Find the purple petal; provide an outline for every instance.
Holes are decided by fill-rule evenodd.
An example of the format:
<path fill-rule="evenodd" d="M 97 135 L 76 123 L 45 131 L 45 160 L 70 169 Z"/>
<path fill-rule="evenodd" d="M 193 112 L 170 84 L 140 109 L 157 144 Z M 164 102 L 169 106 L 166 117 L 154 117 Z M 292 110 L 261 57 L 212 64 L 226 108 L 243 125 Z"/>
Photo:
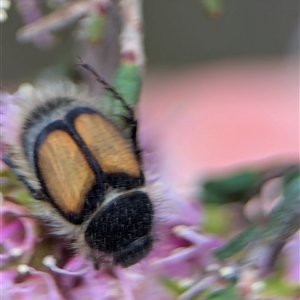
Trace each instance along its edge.
<path fill-rule="evenodd" d="M 0 93 L 1 101 L 1 107 L 0 114 L 1 120 L 0 127 L 2 136 L 1 143 L 1 147 L 3 147 L 3 144 L 14 144 L 19 141 L 20 125 L 20 113 L 21 113 L 20 109 L 16 104 L 19 98 L 18 94 L 11 95 L 5 92 Z"/>
<path fill-rule="evenodd" d="M 17 299 L 24 300 L 40 299 L 59 300 L 65 300 L 58 289 L 53 277 L 49 274 L 44 272 L 38 271 L 33 268 L 29 267 L 25 265 L 18 265 L 19 274 L 14 278 L 14 284 L 5 290 L 5 300 L 13 300 Z"/>
<path fill-rule="evenodd" d="M 283 250 L 286 256 L 286 261 L 287 265 L 286 276 L 288 280 L 292 282 L 299 283 L 300 281 L 300 233 L 296 233 L 298 234 L 295 234 L 284 248 Z"/>
<path fill-rule="evenodd" d="M 0 227 L 1 233 L 0 242 L 2 246 L 3 250 L 0 256 L 0 261 L 1 265 L 5 264 L 15 257 L 24 256 L 29 259 L 33 253 L 37 237 L 35 235 L 35 224 L 33 220 L 29 218 L 25 217 L 19 217 L 28 214 L 28 212 L 25 208 L 10 201 L 8 197 L 6 197 L 0 208 Z"/>
<path fill-rule="evenodd" d="M 41 10 L 39 6 L 39 1 L 35 0 L 15 0 L 17 9 L 19 10 L 19 12 L 23 19 L 24 23 L 28 25 L 29 24 L 33 23 L 43 17 Z M 46 31 L 41 34 L 39 34 L 33 37 L 32 38 L 33 43 L 38 47 L 44 49 L 50 48 L 54 43 L 54 37 L 48 32 Z"/>

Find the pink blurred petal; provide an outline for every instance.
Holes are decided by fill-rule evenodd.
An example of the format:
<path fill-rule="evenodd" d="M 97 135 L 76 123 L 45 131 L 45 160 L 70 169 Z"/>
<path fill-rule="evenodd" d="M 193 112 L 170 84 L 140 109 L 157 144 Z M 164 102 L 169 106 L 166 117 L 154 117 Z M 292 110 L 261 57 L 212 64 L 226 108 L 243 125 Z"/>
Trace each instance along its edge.
<path fill-rule="evenodd" d="M 100 298 L 104 300 L 121 299 L 126 299 L 123 296 L 122 289 L 118 280 L 116 277 L 109 275 L 107 272 L 99 270 L 101 271 L 92 271 L 88 273 L 82 278 L 78 284 L 68 291 L 68 299 L 80 300 L 84 299 L 88 299 L 95 300 Z"/>
<path fill-rule="evenodd" d="M 298 232 L 299 233 L 295 234 L 287 244 L 283 250 L 283 251 L 286 256 L 286 278 L 290 281 L 296 283 L 300 283 L 300 233 Z"/>
<path fill-rule="evenodd" d="M 35 0 L 13 0 L 15 1 L 17 5 L 16 6 L 19 11 L 20 15 L 22 16 L 23 20 L 26 25 L 33 23 L 43 17 L 41 10 L 39 6 L 39 1 Z M 51 34 L 50 32 L 45 31 L 41 34 L 39 34 L 33 37 L 32 38 L 33 43 L 38 47 L 44 49 L 50 48 L 54 43 L 54 38 Z"/>
<path fill-rule="evenodd" d="M 61 268 L 58 267 L 54 258 L 50 256 L 44 258 L 43 262 L 52 272 L 54 276 L 59 276 L 61 286 L 66 290 L 72 289 L 76 284 L 80 278 L 84 277 L 88 273 L 95 272 L 93 265 L 89 262 L 82 256 L 78 256 L 70 258 L 65 265 Z"/>
<path fill-rule="evenodd" d="M 16 204 L 10 201 L 6 197 L 6 200 L 2 204 L 0 208 L 0 229 L 2 234 L 0 242 L 2 246 L 3 250 L 0 255 L 0 259 L 1 265 L 5 264 L 11 260 L 15 255 L 20 256 L 25 256 L 28 260 L 34 252 L 34 249 L 37 238 L 35 234 L 35 223 L 32 219 L 25 217 L 20 217 L 28 214 L 28 211 L 22 206 Z"/>
<path fill-rule="evenodd" d="M 0 127 L 2 136 L 1 139 L 1 145 L 3 148 L 3 144 L 13 144 L 19 141 L 20 125 L 20 108 L 16 104 L 19 98 L 18 94 L 11 95 L 5 92 L 1 92 L 0 96 L 1 98 L 1 111 L 0 109 L 1 119 Z"/>
<path fill-rule="evenodd" d="M 9 288 L 5 290 L 5 300 L 29 300 L 36 299 L 63 300 L 67 299 L 63 297 L 58 289 L 53 277 L 51 275 L 44 272 L 38 271 L 32 268 L 28 267 L 28 274 L 20 274 L 21 279 L 18 280 L 14 285 Z"/>
<path fill-rule="evenodd" d="M 7 270 L 1 270 L 1 292 L 13 287 L 13 286 L 15 283 L 15 279 L 17 276 L 18 275 L 17 270 L 13 269 L 9 269 Z"/>

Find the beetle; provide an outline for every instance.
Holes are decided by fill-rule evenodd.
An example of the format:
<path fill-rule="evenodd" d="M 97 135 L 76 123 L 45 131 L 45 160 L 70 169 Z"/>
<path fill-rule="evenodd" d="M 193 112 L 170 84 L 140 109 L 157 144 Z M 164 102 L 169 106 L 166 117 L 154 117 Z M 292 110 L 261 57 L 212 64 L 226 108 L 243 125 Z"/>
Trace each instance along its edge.
<path fill-rule="evenodd" d="M 129 137 L 99 110 L 94 100 L 86 94 L 81 92 L 73 84 L 47 83 L 35 88 L 32 94 L 19 101 L 22 116 L 19 142 L 8 147 L 8 153 L 3 159 L 20 181 L 25 185 L 32 197 L 32 215 L 45 222 L 51 227 L 54 234 L 66 236 L 73 240 L 72 245 L 77 250 L 93 261 L 96 269 L 104 260 L 123 267 L 130 266 L 140 261 L 151 251 L 153 243 L 152 231 L 154 215 L 153 204 L 147 192 L 136 135 L 137 123 L 133 111 L 121 96 L 87 64 L 80 64 L 92 73 L 116 99 L 121 102 L 127 113 L 126 119 L 131 127 Z"/>

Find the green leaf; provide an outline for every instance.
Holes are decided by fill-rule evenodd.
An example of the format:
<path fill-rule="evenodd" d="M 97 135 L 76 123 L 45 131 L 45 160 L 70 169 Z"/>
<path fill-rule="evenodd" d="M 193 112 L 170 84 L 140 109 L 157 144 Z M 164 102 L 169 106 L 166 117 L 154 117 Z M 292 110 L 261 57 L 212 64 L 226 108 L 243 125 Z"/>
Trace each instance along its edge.
<path fill-rule="evenodd" d="M 129 106 L 133 108 L 135 107 L 139 99 L 141 88 L 142 83 L 141 78 L 140 68 L 136 65 L 132 63 L 125 62 L 121 62 L 118 68 L 114 79 L 112 85 L 115 89 L 124 99 Z M 115 121 L 118 123 L 122 123 L 122 119 L 117 117 L 126 115 L 127 117 L 128 113 L 120 101 L 116 100 L 111 93 L 107 92 L 106 93 L 101 103 L 102 105 L 102 110 L 107 114 L 116 119 Z"/>
<path fill-rule="evenodd" d="M 295 297 L 299 296 L 299 285 L 295 283 L 293 285 L 289 282 L 285 281 L 283 276 L 278 276 L 278 273 L 266 279 L 264 291 L 262 293 L 266 298 L 270 299 L 270 297 L 291 297 L 291 299 L 298 299 Z"/>
<path fill-rule="evenodd" d="M 203 186 L 203 191 L 201 196 L 200 196 L 204 203 L 209 203 L 224 204 L 234 202 L 239 202 L 243 203 L 247 202 L 252 194 L 253 189 L 259 182 L 261 178 L 261 173 L 256 171 L 250 171 L 246 170 L 223 177 L 216 179 L 212 179 L 205 182 Z"/>
<path fill-rule="evenodd" d="M 265 238 L 274 242 L 278 242 L 286 240 L 298 230 L 300 226 L 300 175 L 298 171 L 292 174 L 288 174 L 284 181 L 286 185 L 284 186 L 283 191 L 283 198 L 281 202 L 273 209 L 269 215 L 269 221 L 264 232 Z"/>
<path fill-rule="evenodd" d="M 15 192 L 10 194 L 9 196 L 11 196 L 14 200 L 15 202 L 28 208 L 32 202 L 31 196 L 29 194 L 25 188 L 23 188 Z"/>
<path fill-rule="evenodd" d="M 283 178 L 283 186 L 288 186 L 288 185 L 291 181 L 296 180 L 300 177 L 300 167 L 298 166 L 296 166 L 286 174 L 285 175 Z"/>
<path fill-rule="evenodd" d="M 204 223 L 202 226 L 203 231 L 207 233 L 209 233 L 220 236 L 225 236 L 227 235 L 230 229 L 230 221 L 227 216 L 228 216 L 228 209 L 227 207 L 214 204 L 206 204 L 203 206 L 204 210 Z"/>
<path fill-rule="evenodd" d="M 220 290 L 216 291 L 208 295 L 205 299 L 206 300 L 242 300 L 242 298 L 238 296 L 233 286 L 231 286 Z"/>
<path fill-rule="evenodd" d="M 219 259 L 225 259 L 234 255 L 240 251 L 244 248 L 252 241 L 257 238 L 258 235 L 260 231 L 258 227 L 254 225 L 251 225 L 244 231 L 239 234 L 231 240 L 228 243 L 214 251 L 213 254 Z"/>
<path fill-rule="evenodd" d="M 104 30 L 106 19 L 105 14 L 95 14 L 88 16 L 86 19 L 86 36 L 88 40 L 91 44 L 95 44 L 100 43 L 102 39 L 104 34 Z"/>
<path fill-rule="evenodd" d="M 168 278 L 164 277 L 166 278 L 161 278 L 161 280 L 160 280 L 164 287 L 165 286 L 173 295 L 178 296 L 183 293 L 188 289 L 186 288 L 181 287 L 179 283 L 176 281 L 172 279 Z"/>
<path fill-rule="evenodd" d="M 219 17 L 223 12 L 223 1 L 221 0 L 201 0 L 201 3 L 205 13 L 208 17 L 213 18 Z"/>

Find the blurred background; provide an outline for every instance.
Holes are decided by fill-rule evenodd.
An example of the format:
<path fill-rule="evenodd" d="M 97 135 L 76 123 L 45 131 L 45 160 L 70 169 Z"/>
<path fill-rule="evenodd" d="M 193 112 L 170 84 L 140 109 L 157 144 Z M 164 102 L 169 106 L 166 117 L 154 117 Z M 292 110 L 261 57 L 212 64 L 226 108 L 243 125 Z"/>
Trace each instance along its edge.
<path fill-rule="evenodd" d="M 152 0 L 144 2 L 145 45 L 149 72 L 154 69 L 177 69 L 198 66 L 205 64 L 231 59 L 242 58 L 261 57 L 265 59 L 272 57 L 286 56 L 290 54 L 299 54 L 299 1 L 295 0 L 283 1 L 279 0 L 251 1 L 228 0 L 223 2 L 223 12 L 214 18 L 210 18 L 204 13 L 199 0 L 175 0 L 169 1 Z M 37 69 L 52 66 L 64 60 L 70 61 L 70 54 L 74 52 L 72 42 L 73 38 L 72 34 L 73 24 L 59 34 L 56 47 L 43 52 L 30 43 L 24 44 L 16 42 L 16 33 L 24 24 L 13 4 L 8 12 L 8 20 L 1 25 L 2 77 L 3 82 L 28 79 Z M 15 1 L 25 3 L 30 1 Z M 39 1 L 42 5 L 45 1 Z"/>

